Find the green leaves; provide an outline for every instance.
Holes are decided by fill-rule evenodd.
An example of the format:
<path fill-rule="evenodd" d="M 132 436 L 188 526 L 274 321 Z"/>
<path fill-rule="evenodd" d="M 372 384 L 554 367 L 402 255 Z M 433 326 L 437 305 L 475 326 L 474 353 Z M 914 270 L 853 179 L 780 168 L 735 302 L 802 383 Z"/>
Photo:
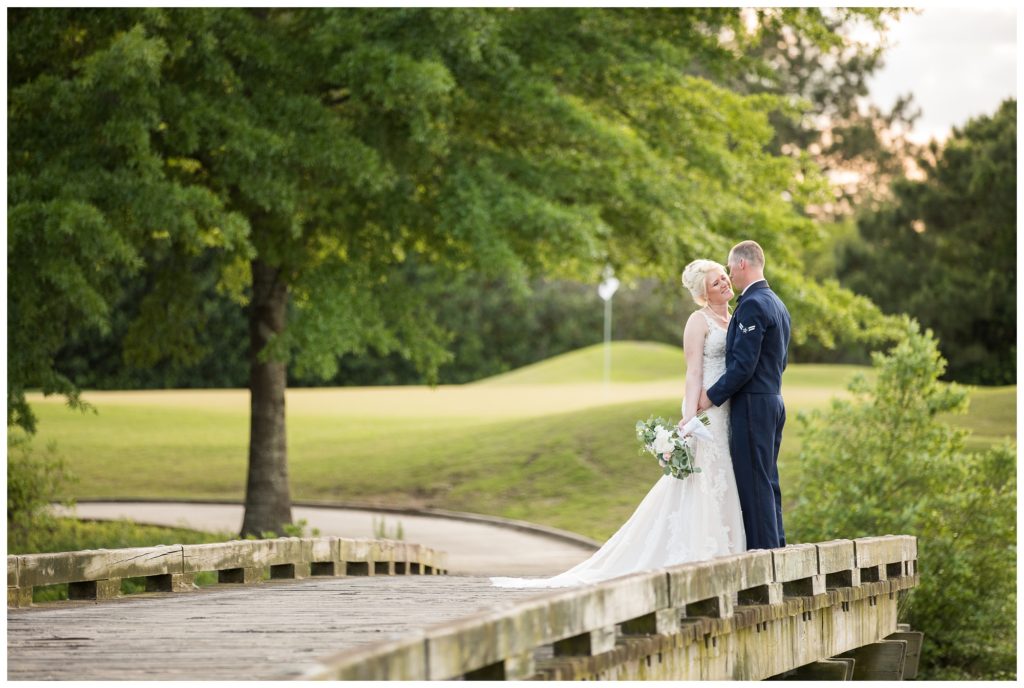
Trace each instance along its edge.
<path fill-rule="evenodd" d="M 16 430 L 8 435 L 7 446 L 7 531 L 9 552 L 38 552 L 58 525 L 58 519 L 52 514 L 51 505 L 57 502 L 67 505 L 74 504 L 66 495 L 68 487 L 77 480 L 69 471 L 63 460 L 55 455 L 54 447 L 49 446 L 43 455 L 39 455 L 25 434 Z"/>
<path fill-rule="evenodd" d="M 801 416 L 800 479 L 788 492 L 797 498 L 787 522 L 796 540 L 806 542 L 903 532 L 919 537 L 921 584 L 910 599 L 908 619 L 914 628 L 925 632 L 926 646 L 922 654 L 931 678 L 947 676 L 952 668 L 963 668 L 974 678 L 993 678 L 1014 670 L 1013 637 L 1014 632 L 1016 488 L 1013 449 L 1007 445 L 979 454 L 968 454 L 964 448 L 965 432 L 951 428 L 938 419 L 940 414 L 964 412 L 967 404 L 966 389 L 937 380 L 946 367 L 933 336 L 907 321 L 903 339 L 888 352 L 873 355 L 878 377 L 872 385 L 862 378 L 849 385 L 854 399 L 832 401 L 830 409 Z"/>
<path fill-rule="evenodd" d="M 1010 384 L 1016 381 L 1016 100 L 1006 100 L 994 115 L 975 118 L 949 139 L 933 160 L 925 156 L 917 162 L 927 176 L 919 180 L 902 179 L 894 186 L 892 200 L 858 218 L 858 236 L 843 247 L 836 270 L 845 286 L 876 301 L 887 313 L 909 312 L 939 336 L 943 353 L 950 363 L 947 378 L 977 384 Z"/>
<path fill-rule="evenodd" d="M 125 280 L 144 266 L 160 265 L 168 256 L 194 257 L 207 252 L 224 257 L 234 252 L 248 254 L 248 221 L 226 210 L 218 189 L 207 184 L 198 161 L 174 165 L 186 157 L 161 150 L 160 133 L 178 127 L 163 111 L 172 41 L 153 34 L 148 22 L 163 18 L 150 12 L 31 10 L 19 13 L 12 24 L 11 39 L 15 54 L 9 87 L 9 204 L 8 208 L 9 342 L 8 422 L 32 429 L 35 421 L 23 397 L 28 387 L 66 394 L 75 405 L 78 398 L 73 382 L 54 369 L 53 358 L 66 342 L 90 332 L 105 332 Z M 151 336 L 167 311 L 155 309 L 135 327 Z M 25 47 L 34 40 L 53 49 L 48 60 L 35 61 Z M 172 350 L 173 338 L 151 343 Z"/>
<path fill-rule="evenodd" d="M 725 80 L 752 68 L 739 9 L 542 9 L 150 8 L 142 10 L 26 10 L 13 12 L 10 27 L 9 265 L 12 276 L 12 399 L 45 379 L 67 393 L 73 389 L 52 364 L 63 342 L 104 329 L 133 270 L 144 269 L 151 294 L 128 329 L 128 358 L 139 364 L 193 360 L 202 354 L 203 300 L 213 285 L 240 305 L 249 302 L 249 262 L 257 259 L 280 275 L 296 302 L 273 354 L 326 377 L 334 373 L 339 356 L 369 348 L 397 353 L 429 372 L 446 360 L 447 333 L 435 323 L 436 305 L 419 296 L 429 291 L 404 266 L 419 264 L 439 281 L 463 270 L 499 278 L 515 291 L 541 276 L 590 280 L 608 262 L 622 275 L 676 281 L 679 267 L 698 255 L 722 256 L 738 238 L 757 238 L 783 275 L 800 274 L 799 248 L 813 230 L 793 205 L 815 199 L 822 182 L 802 160 L 772 153 L 772 113 L 796 111 L 782 96 L 743 94 Z M 815 41 L 833 40 L 830 24 L 813 11 L 772 13 L 773 21 Z M 868 319 L 863 304 L 849 302 L 846 314 L 807 334 L 824 337 Z M 816 305 L 844 293 L 793 279 L 795 296 Z M 70 233 L 54 244 L 35 228 L 55 225 Z"/>

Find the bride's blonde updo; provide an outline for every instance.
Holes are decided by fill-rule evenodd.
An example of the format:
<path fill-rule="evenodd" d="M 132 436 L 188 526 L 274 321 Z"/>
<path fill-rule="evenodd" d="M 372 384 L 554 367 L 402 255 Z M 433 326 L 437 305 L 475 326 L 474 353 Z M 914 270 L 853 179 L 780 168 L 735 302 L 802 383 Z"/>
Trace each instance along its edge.
<path fill-rule="evenodd" d="M 682 283 L 690 292 L 694 301 L 701 306 L 707 305 L 706 282 L 706 276 L 708 272 L 716 268 L 725 271 L 725 267 L 715 261 L 704 259 L 696 259 L 686 266 L 682 273 Z"/>

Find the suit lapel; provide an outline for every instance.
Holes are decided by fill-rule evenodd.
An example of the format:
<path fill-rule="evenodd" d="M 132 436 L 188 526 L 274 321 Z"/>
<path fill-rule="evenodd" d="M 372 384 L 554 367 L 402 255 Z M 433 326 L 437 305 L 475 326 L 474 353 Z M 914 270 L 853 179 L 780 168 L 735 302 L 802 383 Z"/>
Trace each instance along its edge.
<path fill-rule="evenodd" d="M 735 336 L 736 326 L 736 314 L 739 310 L 739 307 L 742 296 L 737 302 L 737 306 L 733 313 L 733 316 L 730 320 L 727 331 L 726 350 L 726 360 L 728 361 L 731 355 L 731 350 Z"/>
<path fill-rule="evenodd" d="M 754 291 L 768 288 L 767 281 L 761 280 L 749 286 L 744 294 L 741 294 L 737 300 L 736 307 L 734 310 L 732 319 L 730 321 L 727 333 L 726 352 L 727 361 L 730 356 L 733 343 L 735 338 L 735 334 L 738 320 L 737 316 L 739 313 L 741 305 L 744 299 L 749 297 Z"/>

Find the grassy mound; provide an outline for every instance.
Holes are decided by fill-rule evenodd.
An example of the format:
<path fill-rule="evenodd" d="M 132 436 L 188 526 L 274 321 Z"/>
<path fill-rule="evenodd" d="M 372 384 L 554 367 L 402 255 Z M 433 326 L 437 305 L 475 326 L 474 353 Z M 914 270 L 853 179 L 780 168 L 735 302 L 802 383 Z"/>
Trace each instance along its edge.
<path fill-rule="evenodd" d="M 604 381 L 604 344 L 597 344 L 563 354 L 496 376 L 472 383 L 478 385 L 553 384 L 576 383 L 599 383 Z M 668 379 L 682 380 L 685 375 L 685 357 L 681 348 L 654 342 L 616 341 L 611 343 L 611 381 L 617 383 L 643 382 Z"/>

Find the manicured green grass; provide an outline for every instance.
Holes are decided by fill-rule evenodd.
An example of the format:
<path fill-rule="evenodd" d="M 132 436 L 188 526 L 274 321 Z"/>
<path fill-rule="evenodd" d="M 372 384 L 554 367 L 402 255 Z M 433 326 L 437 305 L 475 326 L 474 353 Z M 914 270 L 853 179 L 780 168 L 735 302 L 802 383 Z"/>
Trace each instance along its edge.
<path fill-rule="evenodd" d="M 598 382 L 603 359 L 593 355 L 593 347 L 546 362 L 553 384 L 525 375 L 515 384 L 506 376 L 466 386 L 290 390 L 287 398 L 289 469 L 293 498 L 433 507 L 492 514 L 548 524 L 600 539 L 612 534 L 661 474 L 652 460 L 639 456 L 633 428 L 636 420 L 654 414 L 678 418 L 683 379 L 671 347 L 616 343 L 613 358 L 623 364 L 648 356 L 663 363 L 649 369 L 637 363 L 627 377 L 606 387 Z M 70 412 L 58 402 L 31 399 L 40 419 L 40 441 L 56 440 L 58 451 L 80 479 L 74 492 L 77 497 L 243 498 L 245 485 L 248 435 L 248 393 L 244 390 L 86 393 L 100 414 Z M 789 417 L 779 464 L 784 488 L 798 469 L 797 411 L 823 407 L 863 367 L 794 365 L 787 371 L 784 388 Z M 1015 433 L 1015 387 L 974 390 L 971 413 L 949 420 L 978 432 L 977 448 Z"/>
<path fill-rule="evenodd" d="M 944 420 L 954 425 L 971 430 L 971 434 L 967 439 L 967 447 L 971 450 L 982 450 L 993 444 L 1001 442 L 1009 435 L 1016 436 L 1016 386 L 1005 386 L 1001 387 L 972 388 L 970 395 L 970 404 L 967 415 L 961 416 L 945 416 Z"/>

